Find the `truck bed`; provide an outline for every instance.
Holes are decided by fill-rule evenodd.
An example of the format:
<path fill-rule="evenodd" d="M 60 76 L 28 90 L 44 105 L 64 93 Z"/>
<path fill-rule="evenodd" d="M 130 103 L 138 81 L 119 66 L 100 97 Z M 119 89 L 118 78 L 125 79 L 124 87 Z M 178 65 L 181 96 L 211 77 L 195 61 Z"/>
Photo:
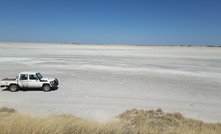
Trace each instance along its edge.
<path fill-rule="evenodd" d="M 15 81 L 17 79 L 15 78 L 6 78 L 2 79 L 2 81 Z"/>
<path fill-rule="evenodd" d="M 17 83 L 17 82 L 16 78 L 5 78 L 1 80 L 0 83 L 0 87 L 6 87 L 10 85 L 12 83 Z"/>

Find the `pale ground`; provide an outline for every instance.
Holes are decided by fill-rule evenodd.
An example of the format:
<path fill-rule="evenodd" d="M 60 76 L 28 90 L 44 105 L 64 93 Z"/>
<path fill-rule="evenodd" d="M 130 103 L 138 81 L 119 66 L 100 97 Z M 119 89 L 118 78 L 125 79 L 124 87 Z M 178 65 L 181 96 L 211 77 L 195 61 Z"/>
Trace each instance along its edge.
<path fill-rule="evenodd" d="M 147 110 L 160 108 L 167 112 L 180 112 L 186 116 L 210 122 L 221 122 L 221 49 L 209 48 L 195 48 L 165 47 L 144 47 L 100 46 L 62 45 L 36 44 L 32 44 L 0 43 L 0 79 L 7 77 L 15 77 L 19 71 L 36 71 L 41 72 L 43 76 L 50 77 L 56 77 L 60 83 L 58 90 L 49 92 L 43 92 L 39 90 L 33 91 L 34 90 L 21 91 L 13 93 L 1 87 L 0 94 L 0 107 L 4 106 L 11 107 L 23 112 L 44 114 L 53 113 L 68 113 L 101 121 L 109 119 L 126 110 L 133 108 L 143 109 Z"/>

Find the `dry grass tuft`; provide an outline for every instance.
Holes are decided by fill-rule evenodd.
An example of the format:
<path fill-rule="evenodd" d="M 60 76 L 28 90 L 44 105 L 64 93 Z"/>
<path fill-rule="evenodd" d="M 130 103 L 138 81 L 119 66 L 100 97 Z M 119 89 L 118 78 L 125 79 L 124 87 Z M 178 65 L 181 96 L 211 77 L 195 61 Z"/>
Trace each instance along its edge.
<path fill-rule="evenodd" d="M 2 119 L 6 117 L 11 115 L 12 114 L 18 112 L 12 108 L 3 107 L 1 108 L 0 109 L 0 119 Z M 0 128 L 0 130 L 1 130 L 1 129 Z"/>
<path fill-rule="evenodd" d="M 120 120 L 122 120 L 129 125 L 133 127 L 136 133 L 148 133 L 159 134 L 163 133 L 168 134 L 206 134 L 210 133 L 215 134 L 220 134 L 221 132 L 221 123 L 205 123 L 202 121 L 192 119 L 184 117 L 182 114 L 178 113 L 166 113 L 161 110 L 161 109 L 145 111 L 146 110 L 131 109 L 117 116 Z"/>
<path fill-rule="evenodd" d="M 12 108 L 2 107 L 1 109 L 0 107 L 0 111 L 1 115 L 3 113 L 15 113 L 17 111 Z"/>
<path fill-rule="evenodd" d="M 84 119 L 68 114 L 55 115 L 38 117 L 34 117 L 21 114 L 12 109 L 3 107 L 5 108 L 0 108 L 0 134 L 15 134 L 22 133 L 45 134 L 80 134 L 78 133 L 87 134 L 187 134 L 209 134 L 207 133 L 216 134 L 221 134 L 221 123 L 204 123 L 204 122 L 186 118 L 179 113 L 165 113 L 160 109 L 147 111 L 143 110 L 133 109 L 129 110 L 115 117 L 119 120 L 114 121 L 110 121 L 105 123 L 101 123 Z"/>

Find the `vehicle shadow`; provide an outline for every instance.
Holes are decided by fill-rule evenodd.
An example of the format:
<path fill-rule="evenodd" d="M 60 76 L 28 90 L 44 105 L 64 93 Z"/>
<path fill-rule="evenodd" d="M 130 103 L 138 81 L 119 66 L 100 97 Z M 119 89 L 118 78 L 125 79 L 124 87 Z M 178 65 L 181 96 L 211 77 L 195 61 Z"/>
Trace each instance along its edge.
<path fill-rule="evenodd" d="M 42 89 L 38 88 L 21 88 L 23 89 L 19 89 L 18 92 L 21 91 L 25 92 L 34 91 L 44 91 Z M 58 87 L 54 88 L 52 88 L 51 91 L 55 91 L 58 90 Z M 7 88 L 6 88 L 1 91 L 9 91 L 9 92 L 11 91 Z M 50 92 L 50 91 L 49 90 L 49 92 Z"/>

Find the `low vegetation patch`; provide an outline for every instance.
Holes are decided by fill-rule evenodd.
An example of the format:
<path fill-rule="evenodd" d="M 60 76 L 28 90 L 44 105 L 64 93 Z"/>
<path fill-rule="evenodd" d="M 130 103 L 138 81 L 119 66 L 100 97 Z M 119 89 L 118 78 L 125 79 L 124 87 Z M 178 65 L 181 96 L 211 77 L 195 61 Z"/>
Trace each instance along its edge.
<path fill-rule="evenodd" d="M 200 121 L 191 119 L 185 117 L 179 113 L 164 113 L 161 109 L 155 110 L 149 110 L 149 111 L 134 109 L 129 110 L 117 116 L 115 121 L 109 121 L 105 123 L 102 123 L 81 118 L 77 117 L 73 115 L 67 114 L 56 115 L 36 117 L 26 115 L 16 112 L 16 110 L 9 108 L 4 107 L 0 109 L 0 134 L 16 134 L 20 133 L 39 134 L 94 134 L 188 134 L 221 134 L 221 123 L 207 123 Z"/>
<path fill-rule="evenodd" d="M 12 108 L 3 107 L 1 108 L 0 109 L 0 113 L 2 114 L 3 113 L 7 113 L 7 114 L 11 113 L 15 113 L 17 111 Z"/>
<path fill-rule="evenodd" d="M 161 110 L 161 109 L 145 111 L 146 110 L 131 109 L 117 116 L 121 121 L 123 121 L 133 128 L 134 132 L 137 133 L 166 134 L 217 134 L 221 133 L 221 123 L 206 123 L 202 121 L 192 119 L 184 117 L 182 114 L 178 113 L 166 113 Z"/>

